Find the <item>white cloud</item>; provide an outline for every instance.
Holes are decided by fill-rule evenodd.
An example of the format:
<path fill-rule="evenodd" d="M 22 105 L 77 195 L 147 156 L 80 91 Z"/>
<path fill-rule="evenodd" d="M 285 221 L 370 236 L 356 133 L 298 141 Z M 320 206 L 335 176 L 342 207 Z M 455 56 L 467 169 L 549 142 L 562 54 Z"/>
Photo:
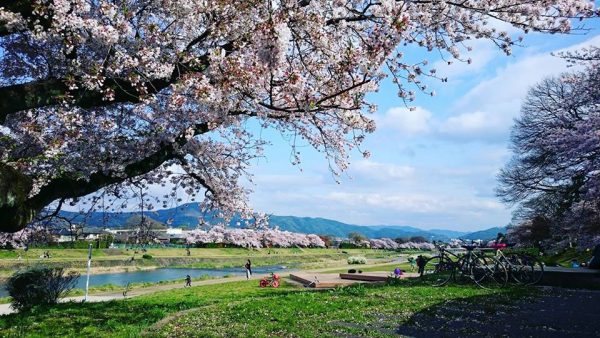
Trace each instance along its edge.
<path fill-rule="evenodd" d="M 477 138 L 484 139 L 500 135 L 504 135 L 506 130 L 506 124 L 505 117 L 500 114 L 491 113 L 491 112 L 476 111 L 474 112 L 464 113 L 450 117 L 440 122 L 438 126 L 438 130 L 440 134 L 450 136 L 456 138 Z"/>
<path fill-rule="evenodd" d="M 274 189 L 278 189 L 282 187 L 286 187 L 286 188 L 299 186 L 303 186 L 309 184 L 320 184 L 324 182 L 324 177 L 320 175 L 313 175 L 303 174 L 299 172 L 296 174 L 261 174 L 254 176 L 253 181 L 256 184 L 267 188 Z"/>
<path fill-rule="evenodd" d="M 414 135 L 426 133 L 430 131 L 430 123 L 432 115 L 429 111 L 421 107 L 417 107 L 413 110 L 403 107 L 395 107 L 389 109 L 383 116 L 375 119 L 379 128 L 392 129 L 399 131 L 404 134 L 410 135 Z"/>
<path fill-rule="evenodd" d="M 496 70 L 495 76 L 478 84 L 457 101 L 453 110 L 462 112 L 447 118 L 440 123 L 438 130 L 443 135 L 468 139 L 488 140 L 505 142 L 515 117 L 519 116 L 521 105 L 529 89 L 543 79 L 567 71 L 567 65 L 564 60 L 547 52 L 529 56 Z M 572 50 L 591 45 L 600 45 L 600 36 L 596 36 L 580 44 L 556 51 Z"/>
<path fill-rule="evenodd" d="M 369 160 L 362 160 L 351 165 L 351 172 L 355 172 L 360 175 L 360 178 L 365 179 L 374 179 L 383 181 L 394 180 L 402 180 L 413 177 L 415 172 L 415 168 L 411 166 L 405 166 L 388 163 L 381 163 Z"/>
<path fill-rule="evenodd" d="M 494 199 L 472 198 L 453 198 L 449 196 L 437 196 L 418 194 L 384 194 L 373 192 L 362 193 L 346 192 L 331 192 L 323 198 L 333 202 L 342 203 L 353 207 L 389 209 L 399 212 L 408 213 L 431 213 L 462 214 L 469 213 L 476 214 L 489 211 L 497 212 L 507 209 L 501 203 Z"/>

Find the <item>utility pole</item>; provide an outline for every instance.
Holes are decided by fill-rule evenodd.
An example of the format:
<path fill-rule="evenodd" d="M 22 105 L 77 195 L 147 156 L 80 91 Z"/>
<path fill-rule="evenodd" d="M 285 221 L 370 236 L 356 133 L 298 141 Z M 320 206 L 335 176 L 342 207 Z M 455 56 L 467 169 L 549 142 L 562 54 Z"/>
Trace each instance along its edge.
<path fill-rule="evenodd" d="M 92 243 L 89 243 L 88 255 L 87 270 L 87 276 L 84 301 L 85 303 L 88 299 L 89 284 L 90 274 L 91 265 L 92 251 Z"/>

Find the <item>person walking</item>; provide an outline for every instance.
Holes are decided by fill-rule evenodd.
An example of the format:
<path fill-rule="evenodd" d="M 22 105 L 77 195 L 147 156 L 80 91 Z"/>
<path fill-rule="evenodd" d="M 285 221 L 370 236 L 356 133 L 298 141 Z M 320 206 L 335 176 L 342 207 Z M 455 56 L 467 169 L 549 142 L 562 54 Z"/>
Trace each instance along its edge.
<path fill-rule="evenodd" d="M 184 287 L 191 287 L 191 277 L 190 275 L 186 275 L 185 282 L 186 282 Z"/>
<path fill-rule="evenodd" d="M 252 276 L 251 263 L 250 259 L 249 258 L 245 264 L 246 274 L 247 279 L 248 279 Z"/>

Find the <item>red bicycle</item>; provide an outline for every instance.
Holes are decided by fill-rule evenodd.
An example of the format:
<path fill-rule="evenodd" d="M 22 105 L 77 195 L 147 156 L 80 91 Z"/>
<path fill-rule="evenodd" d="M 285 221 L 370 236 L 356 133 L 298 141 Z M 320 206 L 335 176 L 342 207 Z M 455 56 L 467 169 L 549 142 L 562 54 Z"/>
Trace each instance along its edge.
<path fill-rule="evenodd" d="M 270 286 L 276 288 L 280 287 L 280 276 L 277 274 L 271 273 L 271 277 L 266 277 L 260 280 L 259 285 L 262 288 Z"/>

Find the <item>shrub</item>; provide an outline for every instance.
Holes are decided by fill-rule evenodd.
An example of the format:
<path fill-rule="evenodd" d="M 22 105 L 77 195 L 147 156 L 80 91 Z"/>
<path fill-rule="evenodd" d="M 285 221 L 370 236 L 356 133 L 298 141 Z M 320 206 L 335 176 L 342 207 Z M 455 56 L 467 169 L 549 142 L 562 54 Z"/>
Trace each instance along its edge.
<path fill-rule="evenodd" d="M 144 259 L 151 259 L 153 258 L 152 255 L 148 254 L 143 254 L 142 257 Z"/>
<path fill-rule="evenodd" d="M 65 275 L 64 268 L 54 268 L 42 266 L 37 266 L 15 272 L 6 282 L 6 288 L 13 301 L 11 307 L 18 311 L 27 310 L 37 305 L 49 305 L 56 304 L 61 296 L 65 294 L 73 288 L 80 274 L 72 272 Z"/>
<path fill-rule="evenodd" d="M 352 256 L 348 258 L 348 264 L 366 264 L 367 262 L 366 258 L 364 257 L 354 256 Z"/>

